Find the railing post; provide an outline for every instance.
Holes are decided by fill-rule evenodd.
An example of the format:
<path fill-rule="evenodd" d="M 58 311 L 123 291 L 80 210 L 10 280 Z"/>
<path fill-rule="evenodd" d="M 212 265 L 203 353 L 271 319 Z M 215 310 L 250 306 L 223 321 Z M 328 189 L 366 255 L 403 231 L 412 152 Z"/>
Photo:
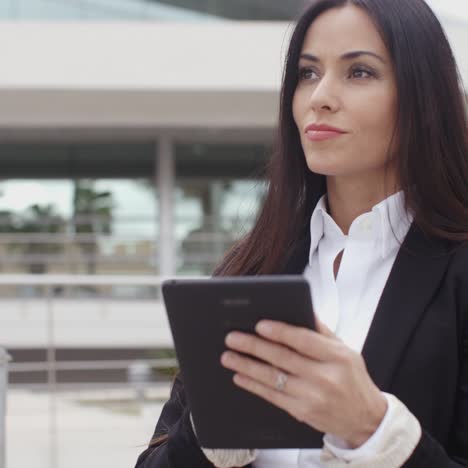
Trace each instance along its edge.
<path fill-rule="evenodd" d="M 48 337 L 47 352 L 47 365 L 48 369 L 47 376 L 47 381 L 49 393 L 49 464 L 50 468 L 57 468 L 58 451 L 57 436 L 57 410 L 56 393 L 57 389 L 56 362 L 55 337 L 55 327 L 52 292 L 52 284 L 47 284 L 46 289 L 47 315 L 47 333 Z"/>
<path fill-rule="evenodd" d="M 11 358 L 4 348 L 0 348 L 0 468 L 6 468 L 6 402 L 8 382 L 8 363 Z"/>

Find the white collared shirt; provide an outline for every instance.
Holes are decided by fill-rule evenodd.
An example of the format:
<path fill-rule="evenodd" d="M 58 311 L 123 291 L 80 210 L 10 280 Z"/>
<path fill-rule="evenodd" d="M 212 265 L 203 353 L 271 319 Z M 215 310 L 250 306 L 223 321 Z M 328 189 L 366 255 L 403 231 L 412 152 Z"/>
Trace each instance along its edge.
<path fill-rule="evenodd" d="M 344 234 L 326 210 L 326 194 L 321 198 L 315 208 L 310 221 L 311 241 L 309 261 L 304 273 L 310 284 L 314 311 L 318 318 L 334 332 L 348 346 L 356 351 L 361 352 L 379 301 L 400 247 L 414 217 L 404 210 L 404 193 L 400 191 L 390 196 L 373 207 L 371 211 L 358 216 L 351 224 L 348 236 Z M 319 449 L 278 449 L 274 450 L 258 450 L 257 458 L 253 463 L 253 468 L 312 468 L 321 467 Z M 360 447 L 354 450 L 350 449 L 339 439 L 327 433 L 324 438 L 324 443 L 336 456 L 349 461 L 375 453 L 381 438 L 392 419 L 393 406 L 388 398 L 389 406 L 387 412 L 380 426 L 370 439 Z M 334 259 L 344 249 L 336 281 L 333 269 Z"/>

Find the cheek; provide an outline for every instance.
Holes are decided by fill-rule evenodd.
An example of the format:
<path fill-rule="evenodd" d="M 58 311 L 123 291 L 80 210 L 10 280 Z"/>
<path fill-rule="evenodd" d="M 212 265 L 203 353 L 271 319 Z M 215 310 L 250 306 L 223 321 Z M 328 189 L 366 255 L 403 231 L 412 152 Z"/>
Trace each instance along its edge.
<path fill-rule="evenodd" d="M 354 121 L 359 134 L 366 140 L 370 140 L 380 145 L 388 145 L 391 139 L 396 119 L 396 100 L 394 96 L 384 95 L 378 95 L 373 97 L 369 97 L 358 102 L 355 102 Z"/>
<path fill-rule="evenodd" d="M 355 114 L 355 120 L 358 125 L 358 131 L 356 134 L 355 145 L 348 150 L 355 156 L 355 161 L 360 161 L 363 166 L 370 168 L 377 168 L 382 166 L 391 155 L 392 151 L 390 147 L 392 143 L 393 132 L 395 123 L 395 112 L 393 107 L 390 102 L 382 102 L 381 100 L 379 105 L 369 106 L 369 109 L 361 109 L 361 111 Z"/>

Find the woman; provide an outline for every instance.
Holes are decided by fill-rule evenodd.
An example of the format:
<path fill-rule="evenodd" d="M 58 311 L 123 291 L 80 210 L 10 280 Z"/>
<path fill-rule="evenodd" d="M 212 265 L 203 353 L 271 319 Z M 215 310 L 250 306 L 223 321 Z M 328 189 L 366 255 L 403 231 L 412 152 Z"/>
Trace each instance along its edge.
<path fill-rule="evenodd" d="M 229 352 L 223 353 L 221 364 L 234 371 L 234 382 L 326 434 L 323 450 L 206 450 L 199 447 L 185 398 L 182 379 L 179 374 L 156 427 L 153 441 L 137 462 L 137 468 L 233 466 L 270 467 L 456 467 L 468 465 L 468 136 L 461 84 L 451 50 L 439 23 L 423 0 L 315 0 L 298 21 L 291 40 L 283 79 L 277 149 L 271 162 L 268 193 L 254 229 L 230 251 L 216 271 L 216 275 L 304 274 L 310 282 L 315 313 L 319 320 L 319 333 L 277 322 L 257 324 L 258 337 L 232 333 L 225 339 Z M 240 356 L 238 352 L 261 358 L 265 364 Z"/>

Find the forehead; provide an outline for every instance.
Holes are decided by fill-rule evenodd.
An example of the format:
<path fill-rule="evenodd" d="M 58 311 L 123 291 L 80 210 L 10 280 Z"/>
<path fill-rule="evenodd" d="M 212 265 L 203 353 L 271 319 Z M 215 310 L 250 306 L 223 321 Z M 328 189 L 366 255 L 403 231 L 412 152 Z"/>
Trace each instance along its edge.
<path fill-rule="evenodd" d="M 340 8 L 333 8 L 326 11 L 317 17 L 315 21 L 310 25 L 303 42 L 302 51 L 312 53 L 320 57 L 328 55 L 341 55 L 342 53 L 354 50 L 370 50 L 380 55 L 385 58 L 389 57 L 384 43 L 379 33 L 371 19 L 365 11 L 353 5 L 348 5 Z"/>

